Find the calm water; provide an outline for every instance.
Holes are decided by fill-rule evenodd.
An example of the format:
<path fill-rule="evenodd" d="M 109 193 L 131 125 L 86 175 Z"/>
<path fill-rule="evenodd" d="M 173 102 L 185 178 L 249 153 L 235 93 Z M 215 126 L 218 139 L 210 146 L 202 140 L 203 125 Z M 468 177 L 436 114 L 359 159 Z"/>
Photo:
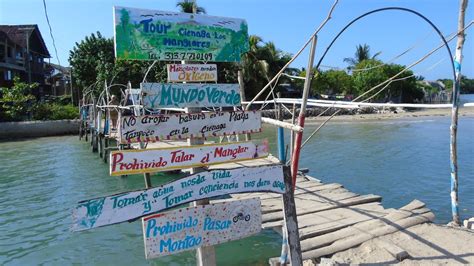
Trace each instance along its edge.
<path fill-rule="evenodd" d="M 94 154 L 90 152 L 88 143 L 78 141 L 77 137 L 69 136 L 0 143 L 0 264 L 14 265 L 45 264 L 66 264 L 75 263 L 88 264 L 141 265 L 146 264 L 169 265 L 195 264 L 194 251 L 150 261 L 144 259 L 142 233 L 139 222 L 115 225 L 78 233 L 69 232 L 71 209 L 78 200 L 141 188 L 145 185 L 141 176 L 131 176 L 124 178 L 108 176 L 108 167 Z M 384 207 L 401 207 L 416 198 L 425 202 L 436 213 L 438 223 L 446 223 L 450 218 L 449 186 L 450 182 L 449 155 L 449 117 L 436 117 L 401 121 L 336 123 L 330 124 L 303 150 L 300 166 L 310 168 L 310 174 L 326 182 L 338 182 L 354 192 L 382 195 Z M 267 258 L 279 256 L 280 238 L 275 232 L 269 230 L 253 237 L 216 246 L 217 257 L 219 265 L 267 265 Z M 461 117 L 459 128 L 460 207 L 462 218 L 474 216 L 474 118 Z M 267 137 L 275 144 L 275 129 L 267 127 L 259 137 Z M 152 180 L 154 184 L 168 181 L 175 177 L 155 175 Z M 307 126 L 307 134 L 317 126 Z"/>

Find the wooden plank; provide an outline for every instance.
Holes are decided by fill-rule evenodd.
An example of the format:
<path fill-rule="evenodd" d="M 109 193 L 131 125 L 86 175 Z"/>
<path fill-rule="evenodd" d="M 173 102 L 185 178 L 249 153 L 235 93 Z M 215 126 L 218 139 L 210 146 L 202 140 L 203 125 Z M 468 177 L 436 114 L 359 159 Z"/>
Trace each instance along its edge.
<path fill-rule="evenodd" d="M 150 189 L 133 191 L 79 202 L 73 210 L 73 230 L 78 231 L 118 223 L 135 219 L 163 210 L 186 203 L 197 200 L 224 195 L 231 193 L 255 191 L 270 191 L 284 193 L 285 189 L 280 186 L 274 186 L 274 182 L 283 182 L 283 170 L 281 165 L 273 165 L 248 168 L 242 168 L 226 170 L 216 170 L 201 172 L 167 184 Z"/>
<path fill-rule="evenodd" d="M 409 253 L 388 239 L 383 240 L 379 238 L 373 240 L 376 246 L 380 247 L 384 249 L 393 256 L 396 260 L 401 261 L 409 257 L 410 257 Z"/>
<path fill-rule="evenodd" d="M 195 167 L 203 167 L 208 165 L 225 163 L 231 161 L 251 160 L 254 158 L 266 157 L 268 154 L 268 142 L 264 141 L 261 143 L 255 143 L 249 141 L 245 142 L 226 143 L 192 146 L 186 146 L 156 149 L 115 151 L 110 154 L 110 174 L 113 176 L 128 174 L 147 173 L 172 170 Z"/>
<path fill-rule="evenodd" d="M 146 258 L 149 259 L 164 256 L 202 247 L 211 246 L 222 243 L 243 238 L 257 233 L 261 231 L 261 221 L 260 202 L 258 198 L 252 199 L 236 200 L 223 203 L 184 208 L 172 211 L 149 216 L 142 219 L 143 236 L 144 236 Z"/>
<path fill-rule="evenodd" d="M 367 220 L 386 215 L 388 212 L 378 203 L 367 203 L 367 204 L 335 209 L 303 215 L 299 215 L 298 217 L 300 233 L 300 239 L 308 238 L 307 235 L 318 233 L 321 229 L 325 229 L 337 225 L 344 224 L 344 227 L 354 224 L 365 219 Z M 265 228 L 269 228 L 282 225 L 282 221 L 275 221 L 273 222 L 269 222 L 262 225 Z"/>
<path fill-rule="evenodd" d="M 367 232 L 373 230 L 377 228 L 386 226 L 389 222 L 391 224 L 395 222 L 406 218 L 415 215 L 423 215 L 404 210 L 396 210 L 382 217 L 355 224 L 354 226 L 348 227 L 338 231 L 308 239 L 301 241 L 301 245 L 302 251 L 306 251 L 319 248 L 327 245 L 339 239 L 346 238 L 364 231 Z"/>
<path fill-rule="evenodd" d="M 347 238 L 341 239 L 336 241 L 330 245 L 315 249 L 303 252 L 303 259 L 310 259 L 319 258 L 319 257 L 333 254 L 359 245 L 364 242 L 374 238 L 395 232 L 401 229 L 405 229 L 418 224 L 427 222 L 432 221 L 434 217 L 433 213 L 429 212 L 424 214 L 418 214 L 414 216 L 401 219 L 395 221 L 391 220 L 383 226 L 372 229 L 368 228 L 367 231 L 357 230 L 357 234 L 355 234 Z"/>
<path fill-rule="evenodd" d="M 246 112 L 240 111 L 229 111 L 227 112 L 212 112 L 190 113 L 180 113 L 164 115 L 126 116 L 121 117 L 119 133 L 121 137 L 120 139 L 121 143 L 129 143 L 145 141 L 150 142 L 174 139 L 178 140 L 190 137 L 210 137 L 231 135 L 257 132 L 261 131 L 261 111 L 250 111 Z"/>
<path fill-rule="evenodd" d="M 321 211 L 356 205 L 373 202 L 380 202 L 382 198 L 379 196 L 370 194 L 367 195 L 352 197 L 340 201 L 336 203 L 328 203 L 323 206 L 314 208 L 306 209 L 297 209 L 298 215 L 320 212 Z M 266 222 L 284 219 L 282 214 L 281 211 L 277 211 L 263 215 L 262 216 L 262 222 Z"/>
<path fill-rule="evenodd" d="M 245 198 L 258 196 L 259 197 L 263 200 L 268 200 L 272 199 L 277 200 L 281 195 L 273 193 L 257 193 L 259 194 L 251 193 L 245 193 L 243 194 L 233 195 L 231 196 L 238 199 L 243 198 Z M 296 190 L 295 193 L 295 197 L 299 197 L 303 194 L 307 194 L 311 196 L 311 194 L 307 191 L 313 192 L 320 191 L 326 189 L 330 190 L 333 188 L 337 188 L 337 186 L 331 186 L 323 187 L 323 185 L 319 184 L 315 183 L 317 184 L 314 184 L 314 187 L 309 187 L 306 191 Z M 344 189 L 344 191 L 348 191 L 346 190 Z M 334 192 L 337 193 L 339 192 Z"/>
<path fill-rule="evenodd" d="M 202 107 L 230 107 L 240 105 L 240 99 L 239 84 L 215 84 L 205 83 L 201 84 L 183 83 L 141 83 L 142 92 L 144 93 L 143 100 L 144 106 L 151 109 L 164 108 L 179 108 Z"/>
<path fill-rule="evenodd" d="M 310 209 L 323 206 L 342 200 L 359 196 L 359 195 L 348 191 L 344 189 L 338 189 L 334 190 L 329 190 L 326 194 L 321 193 L 318 195 L 315 194 L 309 195 L 302 194 L 295 196 L 295 200 L 297 203 L 297 209 L 299 210 Z M 281 209 L 281 204 L 278 198 L 270 198 L 268 199 L 262 199 L 262 205 L 269 210 L 273 209 L 276 210 Z"/>

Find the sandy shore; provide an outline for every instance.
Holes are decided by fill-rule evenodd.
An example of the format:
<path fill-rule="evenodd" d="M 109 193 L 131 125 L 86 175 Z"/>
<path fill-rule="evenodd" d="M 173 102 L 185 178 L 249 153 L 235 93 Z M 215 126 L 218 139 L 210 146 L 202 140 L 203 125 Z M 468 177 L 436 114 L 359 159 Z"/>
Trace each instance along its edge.
<path fill-rule="evenodd" d="M 451 109 L 423 109 L 421 110 L 411 111 L 407 111 L 396 113 L 367 114 L 344 115 L 336 116 L 331 119 L 331 122 L 351 122 L 360 120 L 369 121 L 374 121 L 394 119 L 417 119 L 431 117 L 451 117 Z M 459 116 L 461 120 L 463 116 L 464 117 L 474 117 L 474 107 L 464 107 L 459 109 Z M 319 123 L 326 120 L 329 116 L 324 116 L 320 117 L 307 117 L 306 123 Z M 290 120 L 286 120 L 287 122 L 291 122 Z"/>
<path fill-rule="evenodd" d="M 373 239 L 364 243 L 358 247 L 337 253 L 331 257 L 329 265 L 348 264 L 372 264 L 377 265 L 392 264 L 413 265 L 442 265 L 465 264 L 474 264 L 474 246 L 472 242 L 474 238 L 474 231 L 465 229 L 452 228 L 446 226 L 431 224 L 421 224 L 392 234 Z M 401 262 L 396 259 L 392 253 L 381 247 L 380 242 L 389 243 L 398 247 L 407 252 L 409 256 Z"/>

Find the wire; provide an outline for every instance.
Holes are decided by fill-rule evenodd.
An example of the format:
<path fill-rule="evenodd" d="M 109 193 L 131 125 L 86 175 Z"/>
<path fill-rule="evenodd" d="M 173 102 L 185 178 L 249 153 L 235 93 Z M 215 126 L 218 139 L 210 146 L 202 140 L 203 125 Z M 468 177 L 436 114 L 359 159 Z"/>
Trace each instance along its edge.
<path fill-rule="evenodd" d="M 43 0 L 44 11 L 45 13 L 46 18 L 50 33 L 50 35 L 52 39 L 53 45 L 55 52 L 56 57 L 59 65 L 61 66 L 60 58 L 59 58 L 55 42 L 55 38 L 54 38 L 51 25 L 49 19 L 47 10 L 46 1 L 47 0 Z"/>

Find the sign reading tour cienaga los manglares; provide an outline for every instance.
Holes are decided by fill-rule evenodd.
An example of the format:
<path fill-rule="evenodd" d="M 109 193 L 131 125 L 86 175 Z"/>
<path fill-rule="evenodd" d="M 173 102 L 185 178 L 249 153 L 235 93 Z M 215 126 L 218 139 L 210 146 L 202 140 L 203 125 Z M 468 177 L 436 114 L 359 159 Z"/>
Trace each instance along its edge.
<path fill-rule="evenodd" d="M 235 193 L 262 192 L 273 192 L 281 194 L 285 193 L 285 189 L 283 169 L 281 165 L 267 165 L 263 166 L 234 168 L 206 171 L 191 175 L 172 182 L 148 189 L 121 193 L 87 200 L 79 202 L 73 210 L 73 223 L 72 230 L 77 231 L 86 230 L 136 219 L 148 215 L 193 201 L 213 197 Z"/>
<path fill-rule="evenodd" d="M 168 82 L 208 82 L 217 81 L 217 68 L 216 64 L 167 64 Z"/>
<path fill-rule="evenodd" d="M 141 83 L 141 87 L 143 95 L 143 104 L 148 108 L 154 109 L 157 108 L 167 108 L 206 107 L 228 107 L 240 105 L 240 93 L 239 84 L 212 84 L 168 83 Z"/>
<path fill-rule="evenodd" d="M 221 136 L 237 134 L 252 133 L 261 131 L 261 115 L 260 111 L 231 111 L 229 112 L 214 112 L 192 113 L 181 113 L 165 115 L 127 116 L 122 116 L 120 126 L 119 132 L 121 143 L 126 143 L 175 139 L 181 139 L 191 137 L 202 137 Z"/>
<path fill-rule="evenodd" d="M 210 246 L 226 242 L 243 238 L 257 233 L 261 231 L 261 204 L 259 198 L 248 199 L 224 202 L 215 204 L 191 207 L 181 209 L 154 215 L 143 218 L 142 222 L 145 245 L 145 254 L 147 259 L 173 254 L 206 246 Z"/>
<path fill-rule="evenodd" d="M 122 59 L 165 60 L 177 60 L 228 62 L 239 62 L 242 54 L 249 50 L 248 37 L 248 28 L 245 20 L 239 19 L 184 13 L 180 13 L 121 7 L 114 7 L 115 43 L 115 49 L 116 57 Z"/>

